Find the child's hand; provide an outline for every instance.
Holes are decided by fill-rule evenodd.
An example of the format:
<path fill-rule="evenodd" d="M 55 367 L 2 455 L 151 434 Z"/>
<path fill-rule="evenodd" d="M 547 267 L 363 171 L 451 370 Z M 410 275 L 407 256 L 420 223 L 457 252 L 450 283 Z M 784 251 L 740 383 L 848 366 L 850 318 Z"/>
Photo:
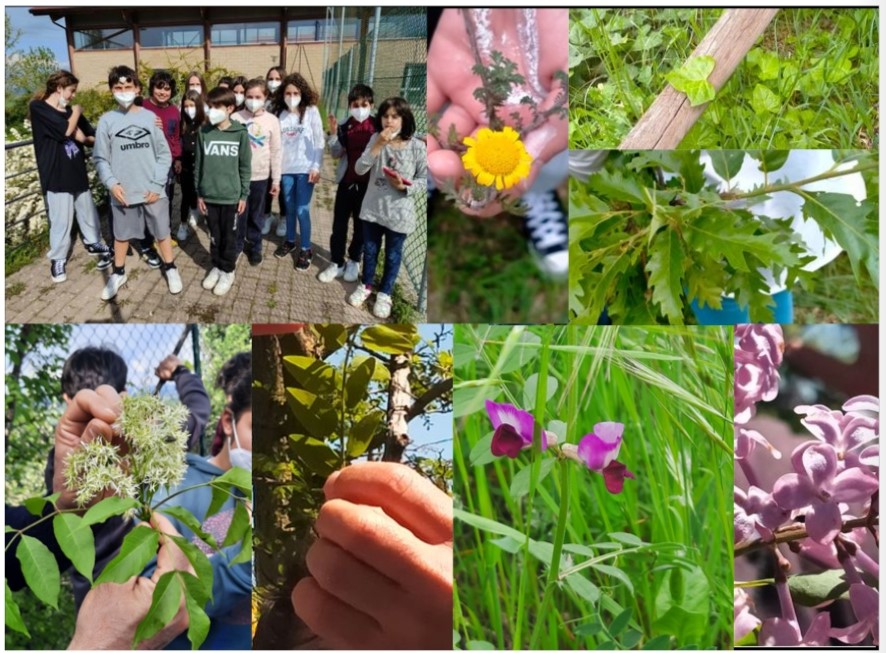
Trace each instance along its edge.
<path fill-rule="evenodd" d="M 155 119 L 155 126 L 159 128 L 162 132 L 164 126 L 162 120 L 160 116 L 156 116 Z"/>
<path fill-rule="evenodd" d="M 124 206 L 128 206 L 126 199 L 125 192 L 121 184 L 117 183 L 111 190 L 111 193 L 115 200 Z"/>
<path fill-rule="evenodd" d="M 327 119 L 330 132 L 333 136 L 337 134 L 338 126 L 337 120 L 334 115 L 330 114 Z"/>
<path fill-rule="evenodd" d="M 122 404 L 120 396 L 114 388 L 108 385 L 103 385 L 94 390 L 84 389 L 77 393 L 70 401 L 56 427 L 55 436 L 53 491 L 62 493 L 56 503 L 59 509 L 69 509 L 75 507 L 76 490 L 69 489 L 65 486 L 64 477 L 67 455 L 83 443 L 99 438 L 113 441 L 116 436 L 112 425 L 122 412 Z M 99 496 L 97 500 L 105 497 Z"/>
<path fill-rule="evenodd" d="M 155 373 L 159 379 L 168 381 L 172 379 L 172 374 L 177 368 L 183 364 L 181 360 L 176 355 L 172 354 L 165 358 L 160 362 L 155 370 Z"/>
<path fill-rule="evenodd" d="M 399 130 L 392 127 L 388 127 L 380 132 L 380 138 L 385 144 L 393 142 L 399 134 Z"/>
<path fill-rule="evenodd" d="M 159 199 L 160 195 L 155 192 L 149 191 L 144 194 L 146 204 L 153 204 Z"/>
<path fill-rule="evenodd" d="M 349 467 L 330 476 L 324 488 L 327 501 L 322 508 L 315 526 L 320 538 L 307 553 L 306 564 L 312 576 L 297 583 L 292 595 L 295 612 L 328 647 L 340 649 L 366 648 L 379 649 L 444 649 L 451 646 L 452 618 L 452 530 L 453 510 L 452 499 L 412 469 L 398 463 L 365 463 Z"/>
<path fill-rule="evenodd" d="M 237 213 L 238 215 L 243 214 L 246 208 L 246 201 L 242 199 L 238 201 L 237 209 Z"/>
<path fill-rule="evenodd" d="M 203 215 L 208 215 L 208 211 L 204 200 L 202 197 L 198 197 L 197 204 L 199 212 Z"/>
<path fill-rule="evenodd" d="M 74 140 L 80 143 L 85 143 L 86 141 L 86 137 L 85 135 L 80 128 L 77 128 L 74 134 Z"/>
<path fill-rule="evenodd" d="M 399 174 L 390 174 L 386 173 L 385 175 L 389 184 L 394 188 L 398 190 L 405 190 L 406 186 Z"/>
<path fill-rule="evenodd" d="M 279 183 L 276 183 L 276 182 L 271 185 L 270 194 L 273 198 L 279 195 L 280 189 Z"/>
<path fill-rule="evenodd" d="M 318 170 L 310 170 L 308 177 L 308 182 L 311 184 L 315 184 L 320 180 L 320 175 Z"/>

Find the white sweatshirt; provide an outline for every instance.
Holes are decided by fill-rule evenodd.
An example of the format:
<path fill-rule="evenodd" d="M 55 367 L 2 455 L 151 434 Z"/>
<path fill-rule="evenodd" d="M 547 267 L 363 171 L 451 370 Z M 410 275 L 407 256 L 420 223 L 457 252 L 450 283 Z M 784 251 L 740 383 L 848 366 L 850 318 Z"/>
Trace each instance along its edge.
<path fill-rule="evenodd" d="M 303 174 L 320 170 L 325 142 L 321 117 L 318 108 L 312 105 L 306 108 L 303 122 L 299 116 L 298 111 L 293 113 L 287 110 L 283 111 L 280 116 L 280 120 L 282 152 L 282 174 Z"/>

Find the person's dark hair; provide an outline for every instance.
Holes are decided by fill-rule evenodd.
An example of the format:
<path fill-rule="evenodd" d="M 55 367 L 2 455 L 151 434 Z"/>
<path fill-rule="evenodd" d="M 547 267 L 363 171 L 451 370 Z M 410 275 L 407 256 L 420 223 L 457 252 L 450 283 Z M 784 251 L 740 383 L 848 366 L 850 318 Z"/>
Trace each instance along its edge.
<path fill-rule="evenodd" d="M 245 86 L 248 80 L 244 75 L 240 75 L 235 77 L 234 77 L 232 81 L 231 87 L 232 91 L 236 86 L 240 85 L 244 87 L 244 93 L 245 91 Z"/>
<path fill-rule="evenodd" d="M 229 405 L 235 420 L 239 419 L 245 410 L 251 410 L 252 406 L 252 379 L 251 374 L 239 378 L 231 393 L 231 401 Z"/>
<path fill-rule="evenodd" d="M 223 364 L 216 376 L 215 383 L 216 387 L 222 389 L 226 396 L 231 396 L 235 387 L 242 378 L 251 377 L 252 365 L 252 361 L 251 352 L 243 352 L 236 354 Z"/>
<path fill-rule="evenodd" d="M 275 113 L 278 115 L 284 110 L 288 110 L 285 100 L 285 91 L 288 86 L 293 85 L 298 89 L 301 95 L 301 100 L 297 109 L 299 113 L 299 117 L 303 118 L 306 110 L 308 106 L 316 105 L 318 101 L 318 95 L 312 88 L 305 78 L 300 73 L 292 73 L 284 78 L 274 100 Z"/>
<path fill-rule="evenodd" d="M 137 87 L 141 87 L 136 73 L 130 66 L 120 65 L 111 68 L 108 75 L 108 83 L 110 89 L 122 79 L 131 79 Z"/>
<path fill-rule="evenodd" d="M 184 135 L 197 130 L 206 122 L 204 103 L 202 94 L 194 90 L 189 90 L 183 95 L 180 107 L 181 111 L 181 134 Z M 185 111 L 185 99 L 194 102 L 195 108 L 195 116 L 193 121 Z"/>
<path fill-rule="evenodd" d="M 205 100 L 208 89 L 204 78 L 202 74 L 197 71 L 192 71 L 187 74 L 184 79 L 184 85 L 186 89 L 190 90 L 188 88 L 191 78 L 196 77 L 200 81 L 201 89 L 201 97 Z"/>
<path fill-rule="evenodd" d="M 221 87 L 224 83 L 228 88 L 233 88 L 233 78 L 230 76 L 222 76 L 219 80 L 217 86 Z"/>
<path fill-rule="evenodd" d="M 370 103 L 374 103 L 374 94 L 371 87 L 362 83 L 358 83 L 352 87 L 348 94 L 348 103 L 349 105 L 356 100 L 361 99 L 365 99 Z"/>
<path fill-rule="evenodd" d="M 66 70 L 58 70 L 50 75 L 47 79 L 44 91 L 38 94 L 36 98 L 42 100 L 51 95 L 55 92 L 69 86 L 79 84 L 79 79 L 70 72 Z"/>
<path fill-rule="evenodd" d="M 169 71 L 165 70 L 157 70 L 151 75 L 149 82 L 149 92 L 151 95 L 156 87 L 162 84 L 169 87 L 172 97 L 176 96 L 177 87 L 175 79 Z"/>
<path fill-rule="evenodd" d="M 63 366 L 61 377 L 61 388 L 63 393 L 72 399 L 80 390 L 87 389 L 95 390 L 100 385 L 110 385 L 118 392 L 126 391 L 127 373 L 127 366 L 121 356 L 108 348 L 89 346 L 75 351 L 68 357 Z"/>
<path fill-rule="evenodd" d="M 393 109 L 397 115 L 402 118 L 402 127 L 399 135 L 402 140 L 409 140 L 415 132 L 415 119 L 409 104 L 404 98 L 398 97 L 392 97 L 384 100 L 378 108 L 377 116 L 379 127 L 381 124 L 381 120 L 385 116 L 389 109 Z"/>
<path fill-rule="evenodd" d="M 236 100 L 234 92 L 230 88 L 216 87 L 209 92 L 207 96 L 207 102 L 210 106 L 217 105 L 236 107 Z"/>
<path fill-rule="evenodd" d="M 281 76 L 281 80 L 286 77 L 286 69 L 282 66 L 274 66 L 269 68 L 266 74 L 266 78 L 270 76 L 270 73 L 275 71 Z"/>
<path fill-rule="evenodd" d="M 248 93 L 248 91 L 254 88 L 260 88 L 267 99 L 269 93 L 269 89 L 268 89 L 266 80 L 262 78 L 255 78 L 247 81 L 244 85 L 244 93 Z"/>

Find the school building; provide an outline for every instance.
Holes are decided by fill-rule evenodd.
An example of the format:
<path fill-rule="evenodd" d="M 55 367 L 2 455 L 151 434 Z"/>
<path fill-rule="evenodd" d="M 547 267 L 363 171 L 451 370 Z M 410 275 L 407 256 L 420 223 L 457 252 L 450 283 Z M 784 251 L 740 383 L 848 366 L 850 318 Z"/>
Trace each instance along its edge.
<path fill-rule="evenodd" d="M 329 73 L 346 65 L 352 78 L 399 78 L 403 87 L 414 85 L 409 79 L 424 76 L 426 56 L 426 14 L 424 8 L 374 7 L 184 7 L 72 7 L 33 7 L 29 12 L 35 15 L 46 15 L 65 30 L 71 68 L 83 88 L 107 85 L 107 70 L 115 65 L 207 71 L 221 67 L 250 78 L 265 75 L 269 68 L 280 65 L 290 72 L 300 72 L 322 93 L 325 82 L 338 85 Z M 355 70 L 350 61 L 364 66 L 365 70 Z"/>

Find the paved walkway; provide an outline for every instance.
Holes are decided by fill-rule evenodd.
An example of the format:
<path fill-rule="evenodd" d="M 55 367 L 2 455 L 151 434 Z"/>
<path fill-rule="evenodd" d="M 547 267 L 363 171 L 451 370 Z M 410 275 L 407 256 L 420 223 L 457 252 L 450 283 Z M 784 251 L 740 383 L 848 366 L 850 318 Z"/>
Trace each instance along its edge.
<path fill-rule="evenodd" d="M 335 185 L 326 174 L 315 190 L 312 208 L 312 235 L 314 258 L 310 271 L 296 271 L 293 256 L 280 260 L 272 255 L 281 240 L 272 231 L 263 240 L 264 261 L 257 267 L 250 266 L 244 254 L 237 263 L 235 284 L 226 296 L 218 297 L 203 289 L 201 283 L 210 267 L 209 238 L 205 223 L 183 243 L 174 245 L 175 260 L 185 288 L 179 295 L 171 295 L 159 270 L 153 270 L 135 256 L 128 257 L 126 265 L 128 282 L 111 302 L 102 301 L 100 295 L 110 270 L 96 271 L 94 258 L 86 253 L 81 243 L 77 242 L 67 267 L 67 281 L 56 284 L 50 280 L 48 260 L 44 257 L 6 278 L 6 321 L 10 323 L 53 323 L 139 322 L 150 323 L 190 322 L 207 323 L 256 323 L 321 322 L 350 324 L 379 322 L 369 310 L 353 308 L 346 301 L 358 282 L 346 283 L 340 279 L 324 285 L 316 277 L 329 263 L 328 243 L 331 230 Z"/>

